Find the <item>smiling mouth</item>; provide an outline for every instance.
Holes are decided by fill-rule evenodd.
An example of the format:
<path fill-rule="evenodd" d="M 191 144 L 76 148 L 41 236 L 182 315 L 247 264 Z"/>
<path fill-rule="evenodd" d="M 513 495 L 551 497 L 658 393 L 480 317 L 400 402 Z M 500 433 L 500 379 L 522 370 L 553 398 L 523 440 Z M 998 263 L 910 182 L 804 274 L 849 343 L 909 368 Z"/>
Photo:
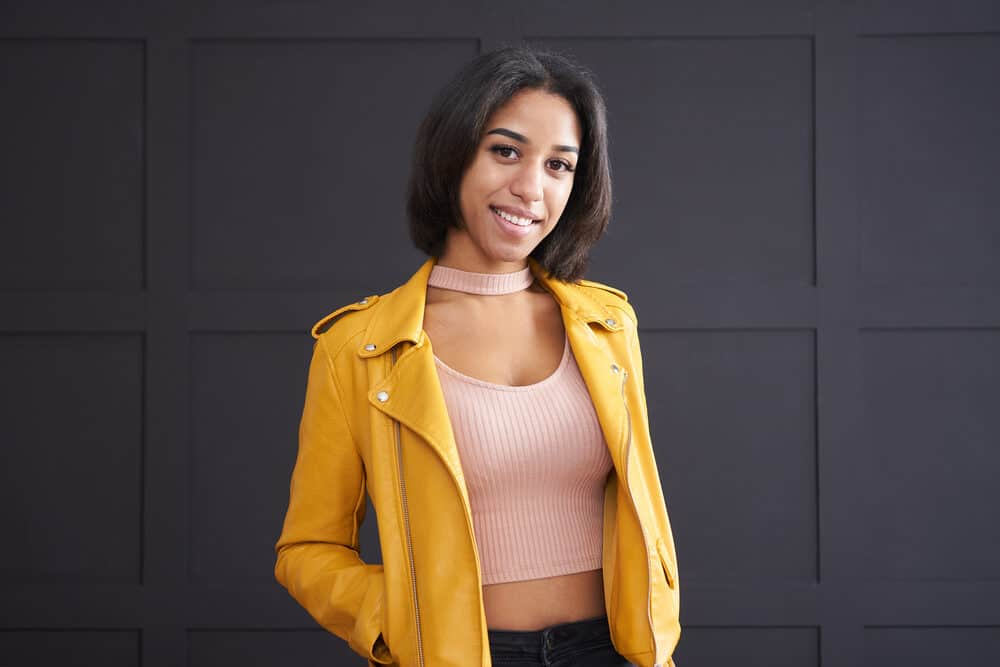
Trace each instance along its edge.
<path fill-rule="evenodd" d="M 523 227 L 527 227 L 539 221 L 536 221 L 531 219 L 518 217 L 510 214 L 491 206 L 490 210 L 505 220 L 515 225 Z"/>

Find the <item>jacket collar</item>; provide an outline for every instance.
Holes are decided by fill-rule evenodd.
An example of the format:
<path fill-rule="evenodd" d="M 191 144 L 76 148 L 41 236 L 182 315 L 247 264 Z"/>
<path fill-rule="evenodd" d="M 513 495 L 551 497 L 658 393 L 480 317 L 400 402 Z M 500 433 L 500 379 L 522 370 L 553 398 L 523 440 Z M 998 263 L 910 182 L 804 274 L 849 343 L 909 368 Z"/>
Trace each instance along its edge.
<path fill-rule="evenodd" d="M 428 279 L 432 268 L 437 261 L 436 257 L 430 257 L 422 265 L 405 283 L 379 299 L 382 303 L 373 315 L 363 344 L 357 352 L 362 358 L 380 355 L 402 341 L 419 343 L 423 335 L 423 323 Z M 608 331 L 622 331 L 623 325 L 607 307 L 589 295 L 586 289 L 578 284 L 562 281 L 552 277 L 534 258 L 528 257 L 528 263 L 537 281 L 555 297 L 564 312 L 564 316 L 570 316 L 586 323 L 596 322 Z"/>

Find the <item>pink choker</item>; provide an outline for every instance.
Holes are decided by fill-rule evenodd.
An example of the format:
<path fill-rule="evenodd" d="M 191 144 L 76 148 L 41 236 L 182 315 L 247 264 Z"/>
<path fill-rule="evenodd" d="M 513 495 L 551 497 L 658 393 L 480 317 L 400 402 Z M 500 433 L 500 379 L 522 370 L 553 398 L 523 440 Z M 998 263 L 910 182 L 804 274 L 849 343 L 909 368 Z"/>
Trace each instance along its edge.
<path fill-rule="evenodd" d="M 519 271 L 501 274 L 472 272 L 436 264 L 432 266 L 428 281 L 429 286 L 475 294 L 488 295 L 497 295 L 511 293 L 525 289 L 534 282 L 534 277 L 529 266 Z"/>

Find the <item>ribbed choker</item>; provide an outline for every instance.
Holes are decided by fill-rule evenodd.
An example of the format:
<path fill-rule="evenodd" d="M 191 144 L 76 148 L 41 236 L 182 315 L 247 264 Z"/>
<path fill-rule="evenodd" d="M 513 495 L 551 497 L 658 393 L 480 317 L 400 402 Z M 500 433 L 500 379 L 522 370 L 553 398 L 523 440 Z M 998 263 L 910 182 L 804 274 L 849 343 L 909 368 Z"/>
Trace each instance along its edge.
<path fill-rule="evenodd" d="M 528 265 L 520 271 L 509 273 L 477 273 L 436 264 L 432 266 L 428 281 L 428 285 L 445 289 L 483 295 L 494 295 L 507 294 L 526 289 L 535 280 Z"/>

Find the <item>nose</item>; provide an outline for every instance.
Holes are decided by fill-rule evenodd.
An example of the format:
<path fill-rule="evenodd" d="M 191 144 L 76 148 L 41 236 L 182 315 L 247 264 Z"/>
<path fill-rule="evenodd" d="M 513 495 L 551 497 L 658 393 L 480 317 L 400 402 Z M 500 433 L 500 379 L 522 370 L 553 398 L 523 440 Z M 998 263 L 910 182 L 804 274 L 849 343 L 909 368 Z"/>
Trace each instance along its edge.
<path fill-rule="evenodd" d="M 512 193 L 523 201 L 528 202 L 538 201 L 542 199 L 543 191 L 543 165 L 530 164 L 526 162 L 516 173 L 510 185 L 510 189 Z"/>

